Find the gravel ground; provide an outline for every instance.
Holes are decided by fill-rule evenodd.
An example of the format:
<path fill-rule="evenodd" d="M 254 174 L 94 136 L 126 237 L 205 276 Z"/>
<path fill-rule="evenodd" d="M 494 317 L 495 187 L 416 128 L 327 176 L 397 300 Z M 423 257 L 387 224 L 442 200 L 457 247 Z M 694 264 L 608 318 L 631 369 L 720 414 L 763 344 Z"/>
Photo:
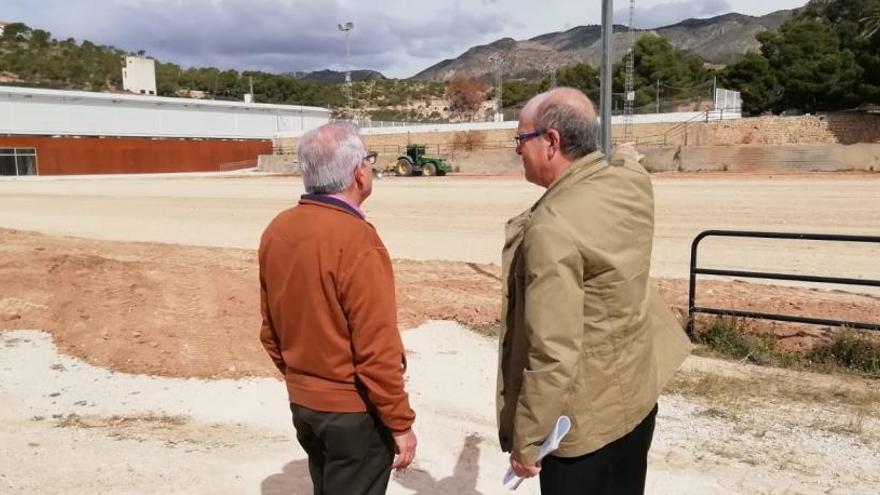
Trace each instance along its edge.
<path fill-rule="evenodd" d="M 165 378 L 111 372 L 59 354 L 46 333 L 35 331 L 9 331 L 0 333 L 0 478 L 0 492 L 12 494 L 171 493 L 240 494 L 311 493 L 304 454 L 294 440 L 279 379 L 204 380 Z M 848 414 L 834 404 L 788 403 L 782 400 L 755 406 L 747 401 L 735 408 L 718 407 L 708 398 L 689 398 L 674 393 L 663 397 L 650 462 L 648 492 L 657 494 L 750 493 L 875 493 L 880 479 L 880 450 L 876 406 L 857 428 L 841 428 L 835 414 Z M 403 334 L 410 362 L 408 385 L 418 417 L 417 428 L 420 444 L 415 467 L 394 477 L 389 494 L 504 493 L 498 482 L 507 462 L 495 439 L 493 405 L 496 342 L 449 322 L 431 322 Z M 682 373 L 705 373 L 707 368 L 732 369 L 741 376 L 763 373 L 756 368 L 692 357 Z M 524 483 L 521 493 L 537 493 L 537 482 Z"/>

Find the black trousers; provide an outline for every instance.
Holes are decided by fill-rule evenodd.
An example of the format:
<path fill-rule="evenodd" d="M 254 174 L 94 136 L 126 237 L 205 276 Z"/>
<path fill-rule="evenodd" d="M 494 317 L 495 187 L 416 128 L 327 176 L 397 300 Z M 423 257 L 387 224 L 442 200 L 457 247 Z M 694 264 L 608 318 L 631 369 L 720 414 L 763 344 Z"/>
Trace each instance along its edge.
<path fill-rule="evenodd" d="M 298 441 L 308 455 L 309 469 L 314 488 L 314 495 L 377 495 L 385 493 L 390 477 L 391 466 L 394 454 L 394 441 L 390 432 L 373 413 L 333 413 L 316 411 L 291 403 L 291 410 Z"/>
<path fill-rule="evenodd" d="M 630 433 L 594 452 L 576 458 L 566 458 L 549 455 L 541 462 L 540 483 L 542 495 L 644 495 L 647 466 L 647 455 L 652 441 L 657 411 L 656 405 L 643 421 Z"/>

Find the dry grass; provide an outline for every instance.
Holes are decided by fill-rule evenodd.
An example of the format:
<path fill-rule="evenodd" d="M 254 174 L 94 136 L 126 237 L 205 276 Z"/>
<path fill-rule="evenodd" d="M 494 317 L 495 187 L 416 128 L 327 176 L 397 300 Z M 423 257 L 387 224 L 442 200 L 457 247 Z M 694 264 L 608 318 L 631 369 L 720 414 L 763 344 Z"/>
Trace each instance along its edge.
<path fill-rule="evenodd" d="M 226 425 L 198 423 L 185 416 L 156 414 L 125 416 L 82 416 L 75 414 L 69 414 L 56 419 L 55 426 L 59 428 L 92 429 L 116 440 L 151 441 L 161 441 L 167 445 L 186 444 L 206 449 L 231 446 L 258 438 L 267 443 L 288 441 L 287 437 L 275 435 L 269 432 L 240 425 L 230 426 Z"/>
<path fill-rule="evenodd" d="M 874 378 L 880 378 L 880 342 L 872 336 L 850 329 L 844 329 L 835 333 L 830 341 L 819 342 L 806 352 L 799 352 L 782 350 L 778 347 L 776 337 L 751 333 L 736 319 L 718 318 L 694 336 L 695 342 L 703 345 L 709 355 L 737 360 L 754 364 L 828 373 L 848 373 Z"/>
<path fill-rule="evenodd" d="M 75 414 L 69 414 L 61 418 L 56 423 L 56 427 L 65 428 L 128 428 L 135 427 L 149 429 L 172 429 L 184 426 L 188 423 L 188 419 L 183 416 L 153 415 L 125 416 L 112 416 L 108 417 L 90 416 L 82 416 Z"/>
<path fill-rule="evenodd" d="M 680 395 L 707 405 L 698 415 L 713 418 L 734 424 L 740 433 L 762 438 L 771 426 L 760 419 L 767 415 L 766 408 L 791 410 L 791 414 L 780 414 L 776 421 L 794 427 L 806 427 L 839 435 L 852 436 L 864 444 L 880 446 L 880 423 L 876 422 L 880 414 L 880 390 L 872 379 L 842 376 L 827 380 L 810 380 L 822 376 L 789 372 L 775 374 L 758 372 L 759 368 L 751 368 L 752 372 L 743 377 L 710 372 L 680 371 L 667 388 L 667 392 Z"/>

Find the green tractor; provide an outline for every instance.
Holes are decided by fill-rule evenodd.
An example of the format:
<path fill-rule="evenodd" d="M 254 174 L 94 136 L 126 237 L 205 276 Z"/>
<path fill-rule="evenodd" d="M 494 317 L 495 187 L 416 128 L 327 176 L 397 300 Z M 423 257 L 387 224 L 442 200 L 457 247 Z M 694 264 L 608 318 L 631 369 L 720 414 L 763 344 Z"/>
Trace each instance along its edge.
<path fill-rule="evenodd" d="M 424 176 L 443 176 L 452 171 L 452 167 L 447 164 L 443 159 L 425 155 L 426 145 L 407 145 L 405 155 L 401 155 L 397 158 L 397 162 L 393 167 L 393 171 L 396 175 L 401 176 L 421 175 Z"/>

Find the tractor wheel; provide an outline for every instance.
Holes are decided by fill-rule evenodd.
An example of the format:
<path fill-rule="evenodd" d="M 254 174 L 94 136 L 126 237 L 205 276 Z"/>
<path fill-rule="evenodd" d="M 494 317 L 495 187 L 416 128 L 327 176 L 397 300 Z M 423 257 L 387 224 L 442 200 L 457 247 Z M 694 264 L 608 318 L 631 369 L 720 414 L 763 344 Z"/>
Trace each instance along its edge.
<path fill-rule="evenodd" d="M 395 170 L 398 176 L 408 176 L 412 174 L 412 170 L 413 166 L 408 160 L 402 158 L 398 160 L 397 165 Z"/>
<path fill-rule="evenodd" d="M 432 163 L 425 163 L 423 166 L 422 171 L 422 175 L 425 176 L 435 176 L 437 173 L 436 165 Z"/>

